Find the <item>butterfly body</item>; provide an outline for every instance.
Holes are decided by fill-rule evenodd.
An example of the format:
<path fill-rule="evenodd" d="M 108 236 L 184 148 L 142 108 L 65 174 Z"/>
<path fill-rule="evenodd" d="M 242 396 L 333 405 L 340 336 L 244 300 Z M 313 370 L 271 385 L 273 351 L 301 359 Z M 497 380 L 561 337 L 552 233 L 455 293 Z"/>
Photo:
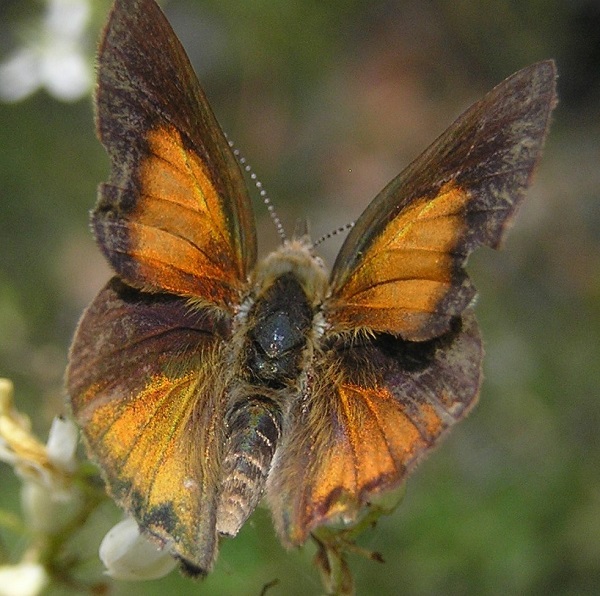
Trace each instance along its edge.
<path fill-rule="evenodd" d="M 300 234 L 257 263 L 256 234 L 249 196 L 241 172 L 178 39 L 154 0 L 116 0 L 99 48 L 96 99 L 98 134 L 111 159 L 111 176 L 101 187 L 91 223 L 98 243 L 115 273 L 84 313 L 71 346 L 67 383 L 74 416 L 81 426 L 89 454 L 100 467 L 109 493 L 138 523 L 142 530 L 181 561 L 184 569 L 193 574 L 208 573 L 216 559 L 220 535 L 234 536 L 263 497 L 271 511 L 276 531 L 285 546 L 301 545 L 316 527 L 338 520 L 353 524 L 374 499 L 398 487 L 413 468 L 476 403 L 481 381 L 482 345 L 472 308 L 475 289 L 464 268 L 469 254 L 480 245 L 499 246 L 525 191 L 541 152 L 555 98 L 555 67 L 551 61 L 537 63 L 509 77 L 463 114 L 433 144 L 378 194 L 354 225 L 329 273 L 307 238 Z"/>
<path fill-rule="evenodd" d="M 222 485 L 217 516 L 217 531 L 224 535 L 235 535 L 262 497 L 290 403 L 306 398 L 306 385 L 314 353 L 323 332 L 321 308 L 328 280 L 322 262 L 312 254 L 310 242 L 306 239 L 287 242 L 257 266 L 255 275 L 249 284 L 251 292 L 241 300 L 241 305 L 235 316 L 228 358 L 236 371 L 226 392 L 229 404 L 226 419 L 227 434 L 222 477 Z"/>

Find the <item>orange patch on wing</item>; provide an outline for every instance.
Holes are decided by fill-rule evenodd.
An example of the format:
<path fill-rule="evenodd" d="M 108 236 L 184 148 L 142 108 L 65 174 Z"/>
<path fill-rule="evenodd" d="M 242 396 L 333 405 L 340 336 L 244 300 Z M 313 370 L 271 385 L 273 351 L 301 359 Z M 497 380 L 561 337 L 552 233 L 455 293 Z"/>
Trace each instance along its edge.
<path fill-rule="evenodd" d="M 178 131 L 172 127 L 163 127 L 149 132 L 147 138 L 149 154 L 141 161 L 139 175 L 141 197 L 128 225 L 130 252 L 142 277 L 151 280 L 157 279 L 157 286 L 180 295 L 200 296 L 205 300 L 218 303 L 228 303 L 235 299 L 242 273 L 233 247 L 233 243 L 222 206 L 223 197 L 220 197 L 212 182 L 210 173 L 197 155 L 186 148 Z"/>
<path fill-rule="evenodd" d="M 118 502 L 136 516 L 152 534 L 167 541 L 175 538 L 177 542 L 176 550 L 185 554 L 194 552 L 197 547 L 197 529 L 203 523 L 201 507 L 207 508 L 208 504 L 202 500 L 211 498 L 206 486 L 214 484 L 216 477 L 215 462 L 202 460 L 190 435 L 194 430 L 189 426 L 198 397 L 197 374 L 189 373 L 177 379 L 162 375 L 153 376 L 143 390 L 131 398 L 113 399 L 92 409 L 85 433 L 107 476 L 109 489 Z M 153 517 L 155 511 L 168 511 L 167 515 Z"/>
<path fill-rule="evenodd" d="M 331 322 L 340 330 L 363 326 L 378 331 L 389 332 L 409 337 L 418 333 L 428 316 L 435 311 L 452 286 L 452 276 L 456 256 L 452 254 L 463 236 L 466 228 L 465 215 L 467 203 L 469 199 L 467 192 L 452 183 L 447 183 L 434 198 L 424 198 L 413 202 L 388 223 L 387 227 L 377 236 L 361 259 L 359 264 L 344 281 L 329 305 Z"/>
<path fill-rule="evenodd" d="M 339 403 L 337 417 L 340 426 L 331 431 L 330 444 L 320 451 L 318 463 L 310 480 L 311 493 L 300 516 L 289 530 L 289 538 L 292 543 L 300 544 L 304 541 L 311 528 L 341 516 L 348 521 L 353 520 L 371 497 L 399 485 L 408 470 L 421 454 L 428 449 L 445 427 L 443 421 L 432 406 L 420 403 L 414 415 L 408 415 L 405 408 L 388 390 L 381 388 L 365 388 L 350 384 L 342 384 L 338 390 Z"/>
<path fill-rule="evenodd" d="M 187 421 L 195 400 L 195 375 L 190 374 L 177 380 L 164 376 L 155 376 L 133 399 L 112 400 L 95 408 L 86 427 L 86 434 L 90 443 L 95 444 L 95 451 L 101 454 L 107 468 L 113 469 L 122 481 L 133 481 L 134 485 L 148 495 L 148 502 L 165 500 L 160 489 L 160 483 L 165 476 L 171 477 L 171 494 L 176 479 L 185 477 L 190 467 L 189 456 L 178 458 L 174 456 L 176 450 L 181 450 L 182 441 L 187 425 Z M 154 483 L 159 478 L 159 487 Z M 115 470 L 114 464 L 120 466 Z"/>

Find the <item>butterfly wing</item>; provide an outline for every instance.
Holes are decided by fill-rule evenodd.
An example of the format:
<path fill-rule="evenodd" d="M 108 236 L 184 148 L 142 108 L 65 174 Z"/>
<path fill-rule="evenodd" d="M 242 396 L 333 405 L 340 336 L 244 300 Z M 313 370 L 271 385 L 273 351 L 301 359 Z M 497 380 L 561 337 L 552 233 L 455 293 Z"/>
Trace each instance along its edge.
<path fill-rule="evenodd" d="M 468 254 L 480 244 L 497 247 L 529 181 L 543 143 L 555 97 L 555 70 L 552 62 L 542 62 L 512 76 L 464 113 L 438 140 L 378 195 L 359 219 L 339 253 L 331 275 L 331 296 L 323 307 L 328 327 L 322 339 L 323 357 L 308 376 L 308 387 L 289 415 L 274 469 L 269 476 L 268 497 L 279 533 L 288 545 L 301 544 L 313 528 L 336 519 L 355 522 L 361 510 L 381 493 L 397 487 L 415 465 L 476 402 L 481 380 L 482 346 L 471 308 L 474 290 L 463 268 Z"/>
<path fill-rule="evenodd" d="M 290 427 L 283 432 L 284 440 L 269 479 L 268 498 L 278 532 L 284 542 L 290 546 L 303 543 L 312 529 L 330 521 L 354 522 L 366 506 L 382 493 L 397 487 L 418 462 L 475 403 L 480 386 L 482 349 L 479 333 L 472 313 L 468 312 L 462 320 L 456 318 L 450 331 L 438 338 L 424 342 L 410 342 L 385 334 L 378 334 L 375 338 L 358 340 L 351 345 L 341 342 L 327 352 L 327 356 L 312 376 L 314 383 L 306 400 L 296 402 L 288 420 Z"/>
<path fill-rule="evenodd" d="M 98 134 L 110 156 L 112 169 L 109 181 L 100 187 L 98 204 L 93 214 L 93 227 L 102 250 L 117 273 L 130 285 L 150 291 L 168 291 L 224 307 L 238 300 L 240 288 L 255 260 L 256 240 L 251 205 L 239 166 L 209 106 L 182 46 L 157 4 L 149 0 L 116 0 L 99 49 L 96 101 Z"/>
<path fill-rule="evenodd" d="M 80 323 L 71 349 L 67 380 L 73 411 L 81 427 L 92 458 L 99 463 L 109 491 L 113 498 L 138 521 L 139 525 L 191 566 L 208 571 L 216 554 L 215 505 L 218 488 L 223 411 L 222 384 L 225 375 L 220 354 L 229 331 L 225 319 L 217 320 L 208 309 L 190 308 L 186 300 L 172 295 L 143 293 L 113 278 L 87 309 Z"/>
<path fill-rule="evenodd" d="M 546 136 L 550 113 L 555 104 L 555 68 L 552 60 L 529 66 L 508 78 L 465 112 L 419 157 L 412 163 L 379 194 L 360 217 L 341 248 L 332 271 L 332 297 L 327 306 L 327 316 L 333 328 L 339 331 L 360 328 L 391 333 L 413 341 L 431 339 L 448 330 L 452 318 L 460 314 L 472 301 L 476 291 L 463 268 L 469 253 L 480 244 L 497 248 L 529 182 Z"/>
<path fill-rule="evenodd" d="M 80 321 L 71 350 L 67 382 L 74 414 L 82 428 L 91 458 L 100 465 L 109 493 L 137 520 L 141 527 L 178 556 L 190 573 L 208 572 L 216 556 L 216 496 L 219 489 L 224 411 L 224 347 L 230 338 L 231 316 L 255 259 L 255 234 L 249 200 L 239 169 L 180 44 L 160 9 L 152 0 L 116 0 L 99 49 L 96 101 L 98 133 L 112 160 L 111 179 L 102 185 L 92 220 L 98 243 L 119 277 L 102 290 Z"/>

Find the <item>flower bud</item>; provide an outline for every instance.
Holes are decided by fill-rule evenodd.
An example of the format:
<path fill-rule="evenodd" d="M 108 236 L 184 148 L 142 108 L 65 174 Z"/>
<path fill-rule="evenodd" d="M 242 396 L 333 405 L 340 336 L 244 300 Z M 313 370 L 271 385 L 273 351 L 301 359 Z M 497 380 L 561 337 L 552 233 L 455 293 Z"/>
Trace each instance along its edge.
<path fill-rule="evenodd" d="M 70 473 L 76 469 L 77 463 L 75 457 L 78 441 L 78 429 L 74 422 L 62 416 L 58 416 L 54 418 L 51 426 L 46 447 L 48 458 L 51 464 L 64 471 Z"/>
<path fill-rule="evenodd" d="M 170 573 L 176 567 L 176 561 L 167 551 L 159 548 L 146 537 L 140 533 L 137 523 L 131 518 L 127 518 L 114 526 L 105 536 L 100 546 L 99 555 L 106 568 L 106 574 L 115 579 L 136 581 L 157 579 Z"/>
<path fill-rule="evenodd" d="M 16 565 L 8 565 L 0 566 L 0 596 L 36 596 L 42 592 L 48 583 L 49 579 L 43 565 L 29 562 L 23 562 Z"/>

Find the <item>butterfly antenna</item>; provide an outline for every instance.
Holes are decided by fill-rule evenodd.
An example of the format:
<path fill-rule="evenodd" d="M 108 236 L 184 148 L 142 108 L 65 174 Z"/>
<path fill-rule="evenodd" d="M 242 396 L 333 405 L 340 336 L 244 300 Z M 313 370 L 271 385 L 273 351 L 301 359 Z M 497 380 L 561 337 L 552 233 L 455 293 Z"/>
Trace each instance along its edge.
<path fill-rule="evenodd" d="M 254 183 L 259 192 L 259 194 L 274 224 L 278 234 L 282 241 L 286 241 L 286 234 L 280 219 L 268 195 L 261 182 L 246 159 L 236 147 L 232 141 L 227 139 L 229 145 L 233 152 L 235 157 L 242 168 L 249 176 Z"/>
<path fill-rule="evenodd" d="M 313 245 L 315 247 L 327 240 L 341 233 L 347 232 L 355 226 L 355 222 L 350 222 L 345 225 L 334 230 L 324 235 L 314 242 Z"/>

